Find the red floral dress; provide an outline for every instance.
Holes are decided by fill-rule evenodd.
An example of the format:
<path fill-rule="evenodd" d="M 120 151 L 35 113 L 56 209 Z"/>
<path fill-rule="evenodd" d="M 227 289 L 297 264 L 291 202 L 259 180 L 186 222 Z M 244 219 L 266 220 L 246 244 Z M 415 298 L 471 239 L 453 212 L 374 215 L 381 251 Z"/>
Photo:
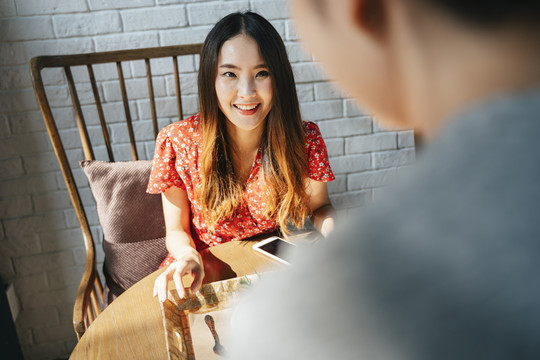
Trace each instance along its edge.
<path fill-rule="evenodd" d="M 173 123 L 161 130 L 156 140 L 156 147 L 147 192 L 153 194 L 161 193 L 173 186 L 184 189 L 187 193 L 190 203 L 191 233 L 198 250 L 225 242 L 244 239 L 263 233 L 275 231 L 279 226 L 275 219 L 266 218 L 263 214 L 270 191 L 264 183 L 260 175 L 262 152 L 258 152 L 250 173 L 244 192 L 244 203 L 233 217 L 221 220 L 215 225 L 216 232 L 209 231 L 201 206 L 195 194 L 195 190 L 201 182 L 199 157 L 201 153 L 201 139 L 199 127 L 200 123 L 199 113 L 184 120 Z M 308 157 L 308 176 L 312 179 L 318 181 L 331 181 L 335 179 L 329 164 L 327 150 L 317 125 L 311 122 L 303 122 L 306 133 L 306 150 Z M 164 266 L 174 260 L 170 254 L 161 265 Z"/>

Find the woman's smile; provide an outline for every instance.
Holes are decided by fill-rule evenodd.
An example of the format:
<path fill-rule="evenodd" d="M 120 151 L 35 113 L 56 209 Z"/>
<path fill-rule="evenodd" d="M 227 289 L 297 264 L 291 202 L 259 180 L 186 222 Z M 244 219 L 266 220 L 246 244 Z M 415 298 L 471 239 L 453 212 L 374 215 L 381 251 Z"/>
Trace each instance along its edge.
<path fill-rule="evenodd" d="M 243 115 L 247 116 L 255 114 L 259 109 L 261 104 L 260 103 L 256 103 L 254 104 L 235 104 L 233 105 L 238 111 L 241 115 Z"/>

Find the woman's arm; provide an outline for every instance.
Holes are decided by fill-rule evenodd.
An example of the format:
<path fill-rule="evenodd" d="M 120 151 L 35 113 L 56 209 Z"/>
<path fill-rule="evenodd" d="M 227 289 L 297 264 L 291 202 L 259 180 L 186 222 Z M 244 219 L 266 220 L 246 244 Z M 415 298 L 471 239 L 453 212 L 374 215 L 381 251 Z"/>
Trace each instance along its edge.
<path fill-rule="evenodd" d="M 171 279 L 174 281 L 178 294 L 181 298 L 185 296 L 182 278 L 185 274 L 191 273 L 194 279 L 190 289 L 195 292 L 200 288 L 204 275 L 204 270 L 201 257 L 196 248 L 193 240 L 191 236 L 190 225 L 190 204 L 186 191 L 180 188 L 173 186 L 165 191 L 162 195 L 163 210 L 166 230 L 166 246 L 171 255 L 176 259 L 155 281 L 153 295 L 158 297 L 161 302 L 165 301 L 167 294 L 168 284 Z"/>
<path fill-rule="evenodd" d="M 328 195 L 327 187 L 327 183 L 325 182 L 308 179 L 308 185 L 306 189 L 306 192 L 309 197 L 308 206 L 311 212 L 311 220 L 315 228 L 325 237 L 334 229 L 334 218 L 335 212 Z"/>

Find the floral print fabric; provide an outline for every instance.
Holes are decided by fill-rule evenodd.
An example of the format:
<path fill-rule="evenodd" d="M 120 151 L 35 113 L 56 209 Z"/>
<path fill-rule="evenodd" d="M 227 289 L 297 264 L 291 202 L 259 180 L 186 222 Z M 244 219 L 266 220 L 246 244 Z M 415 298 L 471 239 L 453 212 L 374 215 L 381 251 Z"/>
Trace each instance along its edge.
<path fill-rule="evenodd" d="M 278 225 L 275 219 L 266 218 L 263 214 L 270 191 L 265 184 L 260 175 L 262 152 L 258 152 L 244 191 L 244 204 L 233 217 L 221 220 L 215 227 L 216 233 L 209 232 L 201 207 L 195 194 L 195 190 L 201 182 L 199 158 L 201 150 L 201 136 L 199 130 L 200 121 L 198 113 L 182 121 L 175 122 L 161 130 L 156 140 L 156 147 L 147 192 L 153 194 L 161 193 L 173 186 L 184 189 L 187 193 L 190 203 L 192 231 L 192 236 L 199 251 L 207 247 L 234 240 L 239 240 L 277 229 Z M 304 122 L 306 134 L 306 141 L 305 145 L 308 156 L 308 175 L 311 179 L 319 181 L 330 181 L 335 178 L 330 167 L 326 147 L 317 125 L 311 122 Z"/>

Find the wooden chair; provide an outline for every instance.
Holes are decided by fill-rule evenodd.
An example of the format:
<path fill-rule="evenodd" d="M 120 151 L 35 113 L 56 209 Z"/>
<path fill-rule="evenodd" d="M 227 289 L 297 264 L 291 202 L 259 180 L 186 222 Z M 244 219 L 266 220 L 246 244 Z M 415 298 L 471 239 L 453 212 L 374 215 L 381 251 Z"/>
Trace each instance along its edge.
<path fill-rule="evenodd" d="M 101 312 L 103 304 L 103 287 L 97 271 L 95 243 L 87 213 L 96 210 L 84 205 L 80 193 L 81 183 L 74 175 L 74 168 L 79 171 L 76 157 L 81 148 L 85 160 L 94 160 L 96 153 L 106 154 L 106 160 L 111 161 L 120 160 L 120 156 L 115 157 L 116 151 L 126 154 L 125 147 L 115 147 L 110 134 L 111 119 L 116 120 L 115 127 L 119 124 L 117 120 L 120 114 L 113 112 L 113 117 L 106 113 L 108 108 L 117 109 L 123 107 L 132 160 L 140 160 L 140 152 L 149 152 L 153 141 L 158 132 L 158 118 L 159 112 L 154 94 L 154 83 L 158 75 L 152 75 L 151 62 L 162 62 L 170 58 L 171 71 L 163 71 L 161 66 L 158 71 L 161 82 L 169 80 L 169 93 L 175 93 L 168 100 L 176 101 L 177 119 L 183 119 L 183 113 L 180 80 L 179 59 L 191 59 L 193 66 L 191 72 L 196 72 L 196 55 L 200 53 L 201 44 L 185 45 L 72 55 L 46 56 L 38 56 L 31 60 L 30 67 L 34 90 L 57 158 L 82 232 L 86 255 L 86 265 L 75 299 L 73 315 L 74 328 L 78 338 L 82 336 L 87 328 Z M 146 136 L 146 145 L 136 141 L 137 131 L 134 131 L 133 100 L 128 99 L 129 83 L 146 83 L 153 130 L 153 136 Z M 105 83 L 109 84 L 115 77 L 120 89 L 121 101 L 105 101 L 102 95 Z M 69 137 L 69 145 L 65 147 L 65 138 L 62 130 L 67 128 L 79 133 L 81 144 L 73 156 L 73 136 Z M 116 77 L 109 72 L 101 78 L 94 69 L 106 64 L 110 67 L 116 67 Z M 90 130 L 84 117 L 90 113 L 97 119 Z M 77 86 L 75 79 L 77 74 L 87 74 L 85 84 Z M 136 99 L 136 105 L 140 108 L 147 100 Z M 58 114 L 69 107 L 68 116 Z M 73 129 L 64 123 L 69 120 L 73 121 Z M 168 119 L 159 120 L 175 121 L 176 117 L 170 115 Z M 58 103 L 50 100 L 56 96 L 61 98 Z M 42 74 L 46 70 L 52 71 L 52 76 Z M 138 79 L 136 69 L 143 75 Z M 103 139 L 98 139 L 92 135 L 99 135 Z M 146 119 L 137 119 L 140 124 Z M 126 69 L 129 76 L 124 76 Z M 71 105 L 67 100 L 69 94 Z"/>

